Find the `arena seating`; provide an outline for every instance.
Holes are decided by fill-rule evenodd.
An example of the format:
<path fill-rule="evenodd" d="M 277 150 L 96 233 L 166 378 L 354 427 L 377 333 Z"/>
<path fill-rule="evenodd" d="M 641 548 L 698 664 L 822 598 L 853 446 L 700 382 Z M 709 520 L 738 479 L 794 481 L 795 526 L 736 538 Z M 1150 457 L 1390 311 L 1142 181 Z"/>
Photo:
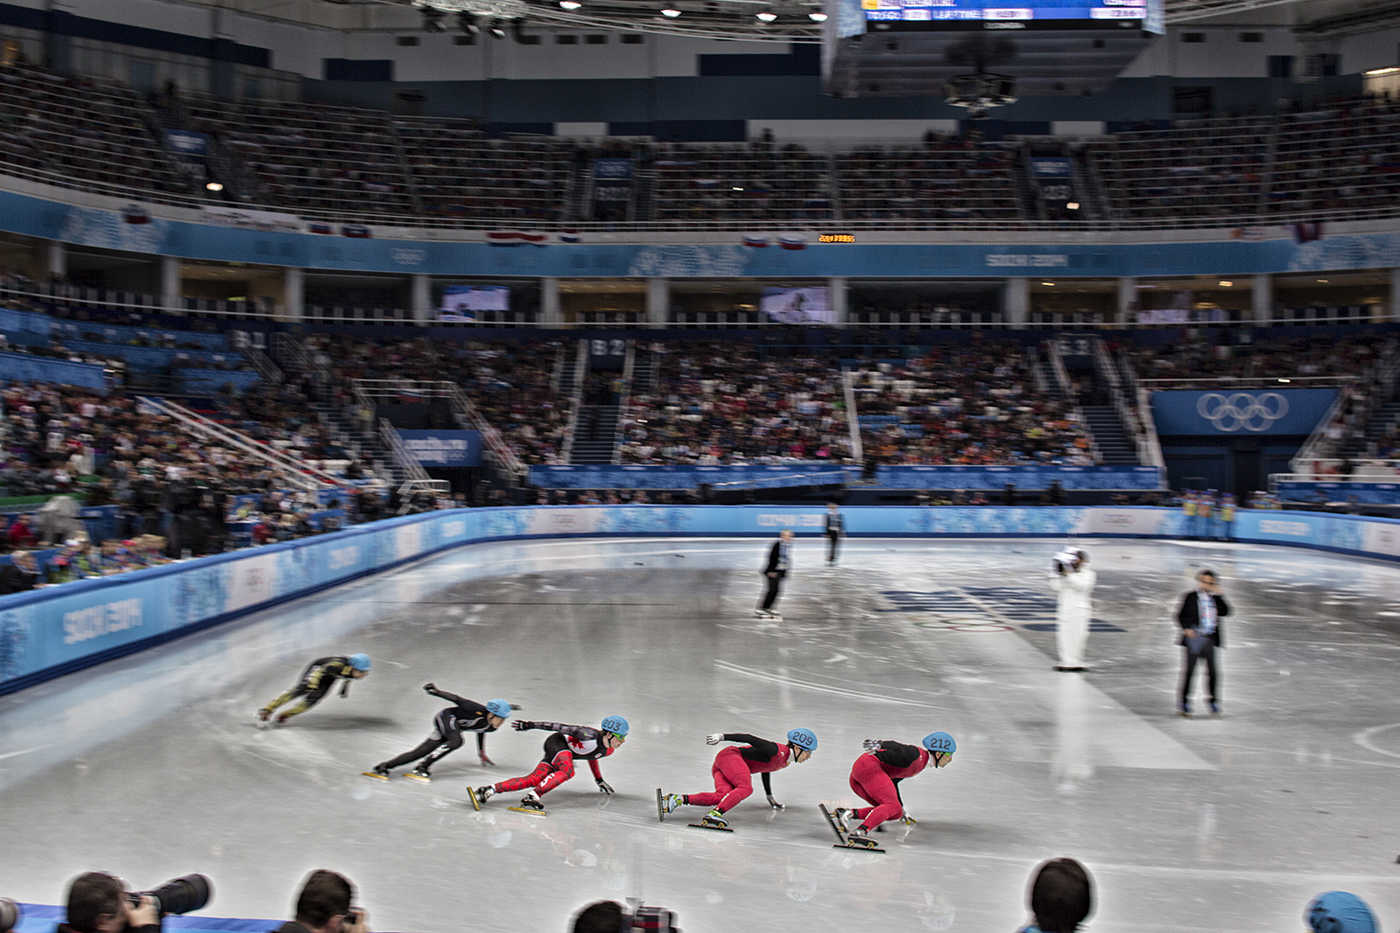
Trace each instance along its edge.
<path fill-rule="evenodd" d="M 134 92 L 114 83 L 61 75 L 23 65 L 0 68 L 0 118 L 5 128 L 0 144 L 4 161 L 18 168 L 68 176 L 75 187 L 118 185 L 164 193 L 192 193 L 192 186 L 160 149 L 147 121 L 153 118 L 152 112 Z"/>
<path fill-rule="evenodd" d="M 934 220 L 1020 218 L 1014 179 L 1014 149 L 965 137 L 929 134 L 921 146 L 863 147 L 837 157 L 841 195 L 842 216 L 846 219 L 889 219 Z"/>
<path fill-rule="evenodd" d="M 832 354 L 759 352 L 756 348 L 722 343 L 677 346 L 662 355 L 654 393 L 632 396 L 623 419 L 624 442 L 619 452 L 622 463 L 725 463 L 797 460 L 843 462 L 851 459 L 849 423 L 845 409 L 839 362 Z"/>
<path fill-rule="evenodd" d="M 256 179 L 257 190 L 241 192 L 245 200 L 300 212 L 358 215 L 372 214 L 405 215 L 416 213 L 388 115 L 384 112 L 280 102 L 245 100 L 233 104 L 215 98 L 189 97 L 182 102 L 192 121 L 191 129 L 216 135 L 237 153 Z"/>
<path fill-rule="evenodd" d="M 828 158 L 794 144 L 781 145 L 755 141 L 746 146 L 658 145 L 655 154 L 656 180 L 656 218 L 660 220 L 721 221 L 751 218 L 772 221 L 806 221 L 833 218 L 832 195 L 835 183 Z"/>
<path fill-rule="evenodd" d="M 0 116 L 9 131 L 0 142 L 0 160 L 14 172 L 84 189 L 99 184 L 128 187 L 145 200 L 180 199 L 200 193 L 197 172 L 163 150 L 160 135 L 165 127 L 207 132 L 239 200 L 318 217 L 468 225 L 566 222 L 592 215 L 584 199 L 590 152 L 606 150 L 617 141 L 578 143 L 546 137 L 490 138 L 470 119 L 415 117 L 312 103 L 245 100 L 233 103 L 196 95 L 142 97 L 113 83 L 76 79 L 23 64 L 0 69 Z M 1121 129 L 1085 147 L 1083 164 L 1090 190 L 1101 190 L 1109 217 L 1167 225 L 1256 222 L 1283 215 L 1315 219 L 1393 215 L 1400 200 L 1400 101 L 1370 98 L 1317 103 L 1293 113 L 1183 120 Z M 1021 219 L 1035 214 L 1019 203 L 1018 143 L 930 133 L 921 142 L 816 151 L 766 135 L 744 144 L 629 143 L 620 150 L 637 157 L 636 220 L 794 224 L 830 220 L 904 221 L 922 223 Z"/>
<path fill-rule="evenodd" d="M 1014 464 L 1037 463 L 1087 465 L 1094 463 L 1087 428 L 1075 420 L 1068 404 L 1039 393 L 1023 347 L 998 341 L 987 341 L 968 346 L 933 347 L 913 358 L 857 368 L 852 375 L 865 455 L 884 463 L 929 464 Z"/>
<path fill-rule="evenodd" d="M 1090 160 L 1103 181 L 1114 212 L 1120 217 L 1185 222 L 1205 218 L 1250 216 L 1259 213 L 1266 184 L 1268 144 L 1277 120 L 1268 116 L 1181 121 L 1169 128 L 1138 129 L 1114 134 L 1110 139 L 1093 143 L 1088 150 Z"/>
<path fill-rule="evenodd" d="M 527 220 L 560 220 L 570 177 L 572 149 L 552 137 L 489 139 L 471 120 L 395 118 L 393 128 L 402 143 L 413 189 L 421 201 L 423 212 L 430 216 L 508 222 Z"/>

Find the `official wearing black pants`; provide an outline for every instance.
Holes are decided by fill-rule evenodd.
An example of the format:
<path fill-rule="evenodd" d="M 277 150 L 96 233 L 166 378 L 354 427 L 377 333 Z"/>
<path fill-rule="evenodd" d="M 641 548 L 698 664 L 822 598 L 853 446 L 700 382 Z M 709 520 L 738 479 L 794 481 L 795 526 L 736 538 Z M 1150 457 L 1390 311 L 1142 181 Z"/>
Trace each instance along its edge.
<path fill-rule="evenodd" d="M 836 564 L 839 548 L 839 542 L 844 533 L 844 519 L 839 510 L 838 504 L 834 502 L 828 504 L 828 510 L 825 520 L 825 532 L 828 542 L 827 564 L 832 565 Z"/>
<path fill-rule="evenodd" d="M 1178 623 L 1183 632 L 1179 641 L 1185 650 L 1178 709 L 1179 715 L 1191 716 L 1190 699 L 1192 682 L 1196 664 L 1203 661 L 1206 667 L 1210 713 L 1220 714 L 1219 679 L 1215 656 L 1216 650 L 1222 648 L 1222 619 L 1230 614 L 1230 608 L 1220 591 L 1217 578 L 1212 571 L 1202 570 L 1197 575 L 1198 587 L 1184 596 L 1178 614 Z"/>
<path fill-rule="evenodd" d="M 790 564 L 790 548 L 793 537 L 792 531 L 786 529 L 781 532 L 779 540 L 771 546 L 764 571 L 766 587 L 763 599 L 755 614 L 762 618 L 774 618 L 779 615 L 772 608 L 778 599 L 782 580 L 786 577 Z"/>

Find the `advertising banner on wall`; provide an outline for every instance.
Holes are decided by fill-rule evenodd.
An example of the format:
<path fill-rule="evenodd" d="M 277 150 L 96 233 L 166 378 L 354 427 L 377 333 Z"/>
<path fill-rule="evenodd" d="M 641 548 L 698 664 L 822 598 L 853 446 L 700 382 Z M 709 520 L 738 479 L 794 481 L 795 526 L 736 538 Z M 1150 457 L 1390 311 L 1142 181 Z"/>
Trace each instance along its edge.
<path fill-rule="evenodd" d="M 1305 436 L 1311 433 L 1336 400 L 1338 389 L 1272 389 L 1262 388 L 1240 389 L 1221 388 L 1209 391 L 1155 391 L 1151 397 L 1151 407 L 1158 435 L 1226 435 L 1241 436 L 1264 435 Z"/>
<path fill-rule="evenodd" d="M 405 446 L 421 465 L 428 467 L 467 467 L 480 465 L 482 448 L 481 435 L 477 430 L 396 429 Z"/>

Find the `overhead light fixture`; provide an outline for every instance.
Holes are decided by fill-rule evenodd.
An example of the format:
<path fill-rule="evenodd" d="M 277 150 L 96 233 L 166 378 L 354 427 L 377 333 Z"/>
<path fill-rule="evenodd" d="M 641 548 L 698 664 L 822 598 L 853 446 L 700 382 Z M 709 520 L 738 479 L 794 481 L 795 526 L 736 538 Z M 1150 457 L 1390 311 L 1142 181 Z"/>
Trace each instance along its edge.
<path fill-rule="evenodd" d="M 1222 279 L 1217 282 L 1218 287 L 1228 288 L 1233 286 L 1233 281 L 1227 280 Z"/>
<path fill-rule="evenodd" d="M 208 181 L 205 186 L 206 190 L 212 192 L 219 192 L 223 191 L 224 187 L 222 183 L 217 181 Z"/>
<path fill-rule="evenodd" d="M 764 10 L 756 13 L 756 18 L 761 22 L 765 24 L 770 24 L 775 21 L 779 17 L 776 13 L 770 10 Z"/>
<path fill-rule="evenodd" d="M 443 21 L 445 16 L 445 12 L 434 7 L 424 6 L 422 10 L 422 27 L 425 32 L 436 33 L 444 32 L 447 26 Z"/>
<path fill-rule="evenodd" d="M 1042 281 L 1040 284 L 1043 286 L 1054 286 L 1056 282 L 1050 281 Z"/>
<path fill-rule="evenodd" d="M 1398 74 L 1400 74 L 1400 67 L 1393 66 L 1371 69 L 1363 72 L 1365 77 L 1377 77 Z"/>
<path fill-rule="evenodd" d="M 498 19 L 492 21 L 488 29 L 488 31 L 492 37 L 499 40 L 506 38 L 506 30 L 502 21 Z"/>
<path fill-rule="evenodd" d="M 1319 284 L 1328 284 L 1330 280 L 1321 278 L 1320 278 L 1315 281 Z"/>
<path fill-rule="evenodd" d="M 474 36 L 480 34 L 480 27 L 477 21 L 477 15 L 468 11 L 460 11 L 457 20 L 459 30 L 464 34 Z"/>
<path fill-rule="evenodd" d="M 1080 210 L 1080 203 L 1076 201 L 1070 201 L 1066 203 L 1066 208 L 1069 210 Z"/>
<path fill-rule="evenodd" d="M 673 19 L 682 16 L 682 10 L 672 7 L 667 7 L 660 10 L 662 16 Z"/>
<path fill-rule="evenodd" d="M 578 9 L 583 5 L 577 0 L 560 0 L 559 5 L 561 8 L 567 11 L 573 11 Z"/>
<path fill-rule="evenodd" d="M 812 11 L 808 13 L 808 18 L 812 21 L 818 23 L 825 22 L 828 18 L 828 14 L 821 11 Z"/>

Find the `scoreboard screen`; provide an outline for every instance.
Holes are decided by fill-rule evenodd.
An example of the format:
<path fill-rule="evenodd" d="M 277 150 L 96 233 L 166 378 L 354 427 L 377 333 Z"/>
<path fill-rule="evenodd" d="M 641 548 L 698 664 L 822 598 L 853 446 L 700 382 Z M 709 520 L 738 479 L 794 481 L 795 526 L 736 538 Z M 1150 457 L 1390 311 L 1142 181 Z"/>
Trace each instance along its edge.
<path fill-rule="evenodd" d="M 1067 26 L 1108 27 L 1125 21 L 1135 23 L 1151 20 L 1159 9 L 1162 0 L 998 0 L 860 0 L 867 21 L 930 28 L 942 27 L 987 29 L 1062 28 Z"/>

